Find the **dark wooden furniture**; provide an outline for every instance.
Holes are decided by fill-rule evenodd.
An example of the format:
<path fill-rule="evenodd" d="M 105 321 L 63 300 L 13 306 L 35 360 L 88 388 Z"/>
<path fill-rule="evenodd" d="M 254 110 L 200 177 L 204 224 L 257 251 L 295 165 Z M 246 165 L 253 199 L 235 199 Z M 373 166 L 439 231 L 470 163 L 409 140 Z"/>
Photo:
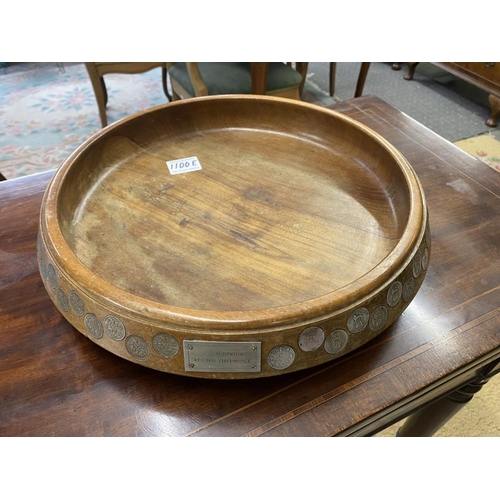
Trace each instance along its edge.
<path fill-rule="evenodd" d="M 162 67 L 162 81 L 163 89 L 169 101 L 172 99 L 167 88 L 167 67 L 165 62 L 86 62 L 85 64 L 92 84 L 98 107 L 100 119 L 103 127 L 107 126 L 107 122 L 106 107 L 108 99 L 107 91 L 104 79 L 104 75 L 113 73 L 124 74 L 135 74 L 147 72 L 157 67 Z"/>
<path fill-rule="evenodd" d="M 400 431 L 400 435 L 430 435 L 497 369 L 500 358 L 500 271 L 497 245 L 500 240 L 500 175 L 378 98 L 364 97 L 336 105 L 336 109 L 373 128 L 400 150 L 414 167 L 426 192 L 432 236 L 432 253 L 426 279 L 410 307 L 388 330 L 360 349 L 326 365 L 268 379 L 230 381 L 193 379 L 158 372 L 127 362 L 91 343 L 63 320 L 43 288 L 36 261 L 36 236 L 41 199 L 51 172 L 0 183 L 0 323 L 1 327 L 0 436 L 108 436 L 161 435 L 184 436 L 304 436 L 371 435 L 409 415 L 415 414 Z"/>
<path fill-rule="evenodd" d="M 371 62 L 362 62 L 361 64 L 354 95 L 354 97 L 362 97 L 363 91 L 366 79 L 370 66 Z M 336 73 L 336 62 L 330 62 L 329 75 L 329 90 L 330 96 L 334 96 L 335 91 Z"/>
<path fill-rule="evenodd" d="M 491 108 L 491 114 L 485 124 L 491 127 L 496 127 L 498 122 L 497 118 L 500 114 L 500 62 L 433 62 L 434 65 L 476 86 L 489 94 L 489 101 Z M 408 73 L 403 77 L 407 80 L 412 80 L 418 62 L 408 62 Z"/>
<path fill-rule="evenodd" d="M 227 62 L 211 63 L 183 62 L 179 63 L 169 62 L 167 66 L 172 87 L 174 100 L 211 95 L 234 94 L 265 94 L 277 97 L 282 97 L 300 100 L 307 74 L 308 62 L 297 62 L 294 69 L 292 63 L 272 62 Z"/>

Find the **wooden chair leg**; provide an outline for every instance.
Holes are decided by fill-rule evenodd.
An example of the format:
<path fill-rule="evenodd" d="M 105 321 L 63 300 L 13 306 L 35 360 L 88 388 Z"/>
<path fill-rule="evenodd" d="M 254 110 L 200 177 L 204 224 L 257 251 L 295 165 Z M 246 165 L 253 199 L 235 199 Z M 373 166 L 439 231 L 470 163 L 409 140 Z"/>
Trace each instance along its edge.
<path fill-rule="evenodd" d="M 408 67 L 408 72 L 404 77 L 405 80 L 412 80 L 413 78 L 416 67 L 419 63 L 417 62 L 409 62 L 407 63 Z"/>
<path fill-rule="evenodd" d="M 168 91 L 167 80 L 168 73 L 165 65 L 163 68 L 162 66 L 162 79 L 163 89 L 166 96 L 169 102 L 173 101 L 172 100 L 172 96 L 171 96 Z"/>
<path fill-rule="evenodd" d="M 106 105 L 107 98 L 107 94 L 103 79 L 98 73 L 93 63 L 85 63 L 91 82 L 94 92 L 97 104 L 102 127 L 107 126 Z"/>
<path fill-rule="evenodd" d="M 100 77 L 101 84 L 103 95 L 104 93 L 104 105 L 107 106 L 108 98 L 107 90 L 105 85 L 104 78 L 102 77 Z"/>
<path fill-rule="evenodd" d="M 331 97 L 333 97 L 335 92 L 336 67 L 337 63 L 335 62 L 330 62 L 330 71 L 329 75 L 330 79 L 329 86 L 329 92 Z"/>
<path fill-rule="evenodd" d="M 253 62 L 250 64 L 251 80 L 251 84 L 252 94 L 261 95 L 265 95 L 267 90 L 267 79 L 269 67 L 269 63 L 265 62 Z"/>
<path fill-rule="evenodd" d="M 364 86 L 368 72 L 371 63 L 369 62 L 362 62 L 361 65 L 360 72 L 359 74 L 357 83 L 354 97 L 359 97 L 362 95 Z"/>
<path fill-rule="evenodd" d="M 295 69 L 300 73 L 302 77 L 302 81 L 300 86 L 299 89 L 299 96 L 301 96 L 305 84 L 307 73 L 308 66 L 308 62 L 296 62 L 296 66 Z"/>
<path fill-rule="evenodd" d="M 486 125 L 492 127 L 496 127 L 497 125 L 497 118 L 500 114 L 500 99 L 496 96 L 490 93 L 489 97 L 489 101 L 491 108 L 492 111 L 490 117 L 486 122 Z"/>

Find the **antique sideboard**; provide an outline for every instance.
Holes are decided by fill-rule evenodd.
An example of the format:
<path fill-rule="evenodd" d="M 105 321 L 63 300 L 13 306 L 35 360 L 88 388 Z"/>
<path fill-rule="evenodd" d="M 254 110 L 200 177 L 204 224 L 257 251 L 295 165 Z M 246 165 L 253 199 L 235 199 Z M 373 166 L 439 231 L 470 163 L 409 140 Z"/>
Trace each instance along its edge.
<path fill-rule="evenodd" d="M 486 123 L 489 127 L 496 127 L 498 115 L 500 114 L 500 63 L 496 62 L 433 62 L 432 64 L 477 87 L 489 93 L 489 101 L 491 108 L 491 114 Z M 405 78 L 407 80 L 412 80 L 416 66 L 420 63 L 414 62 L 407 62 L 409 70 Z"/>

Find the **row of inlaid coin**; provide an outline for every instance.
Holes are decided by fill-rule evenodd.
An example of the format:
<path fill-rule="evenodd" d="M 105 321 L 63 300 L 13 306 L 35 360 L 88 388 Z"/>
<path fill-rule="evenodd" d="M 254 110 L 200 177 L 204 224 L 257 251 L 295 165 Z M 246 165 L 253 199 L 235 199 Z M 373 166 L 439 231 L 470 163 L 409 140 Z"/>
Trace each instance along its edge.
<path fill-rule="evenodd" d="M 67 295 L 64 291 L 58 284 L 57 272 L 51 263 L 46 264 L 43 254 L 39 249 L 40 267 L 42 278 L 48 281 L 50 287 L 55 290 L 57 303 L 62 311 L 65 313 L 71 312 L 79 317 L 84 317 L 84 324 L 87 331 L 94 339 L 100 339 L 106 334 L 113 340 L 118 342 L 125 339 L 125 346 L 130 355 L 139 360 L 144 360 L 148 358 L 150 354 L 150 350 L 147 342 L 142 338 L 136 335 L 129 335 L 127 338 L 126 329 L 122 321 L 117 317 L 113 315 L 107 315 L 102 322 L 92 312 L 85 313 L 85 305 L 77 291 L 73 290 Z M 176 355 L 179 350 L 179 343 L 172 335 L 165 333 L 159 333 L 153 337 L 152 345 L 156 352 L 163 357 L 170 358 Z"/>
<path fill-rule="evenodd" d="M 89 334 L 96 339 L 102 338 L 105 332 L 113 341 L 121 341 L 125 339 L 125 347 L 131 356 L 142 361 L 146 360 L 150 355 L 150 349 L 148 343 L 143 338 L 136 335 L 126 336 L 126 328 L 118 317 L 111 315 L 107 315 L 102 322 L 92 313 L 85 314 L 85 304 L 77 292 L 73 290 L 67 295 L 58 284 L 58 280 L 56 270 L 50 262 L 47 266 L 42 252 L 39 245 L 40 267 L 42 276 L 56 292 L 57 301 L 62 311 L 66 313 L 70 310 L 77 316 L 84 316 L 84 324 Z M 322 328 L 316 326 L 307 328 L 300 333 L 298 340 L 298 345 L 303 352 L 313 352 L 323 345 L 324 349 L 328 354 L 335 355 L 341 353 L 345 348 L 348 342 L 348 334 L 346 330 L 338 329 L 331 332 L 325 340 L 325 334 Z M 429 251 L 427 245 L 422 254 L 417 253 L 411 264 L 411 275 L 402 284 L 399 280 L 394 281 L 388 290 L 386 297 L 387 306 L 394 307 L 400 302 L 401 298 L 406 302 L 410 301 L 413 296 L 416 278 L 420 276 L 422 270 L 427 270 Z M 371 313 L 364 307 L 358 308 L 352 312 L 347 321 L 347 330 L 354 335 L 363 331 L 367 326 L 374 332 L 381 330 L 387 321 L 388 315 L 388 310 L 386 305 L 378 305 Z M 290 345 L 281 345 L 273 348 L 267 356 L 267 362 L 273 369 L 282 370 L 292 365 L 296 356 L 295 350 Z M 153 349 L 162 357 L 171 358 L 177 355 L 179 351 L 179 342 L 175 337 L 167 333 L 160 332 L 155 335 L 152 340 Z M 427 235 L 426 244 L 430 243 Z"/>
<path fill-rule="evenodd" d="M 325 340 L 325 334 L 322 328 L 316 326 L 307 328 L 299 334 L 298 345 L 303 352 L 313 352 L 322 346 L 328 354 L 335 355 L 341 353 L 348 344 L 348 331 L 341 329 L 337 329 L 331 332 Z M 386 297 L 387 306 L 394 307 L 400 302 L 401 298 L 407 303 L 412 299 L 415 288 L 415 279 L 419 277 L 422 272 L 427 270 L 429 259 L 429 250 L 430 240 L 428 231 L 426 237 L 426 246 L 422 254 L 417 253 L 411 264 L 411 275 L 402 283 L 398 280 L 394 281 L 388 290 Z M 388 317 L 388 308 L 384 305 L 379 305 L 370 313 L 368 309 L 364 307 L 357 308 L 352 312 L 347 321 L 347 330 L 353 334 L 361 333 L 367 326 L 374 332 L 381 330 L 384 326 Z M 285 369 L 293 364 L 296 354 L 294 348 L 288 345 L 281 345 L 272 349 L 268 356 L 268 364 L 273 368 L 279 370 Z"/>

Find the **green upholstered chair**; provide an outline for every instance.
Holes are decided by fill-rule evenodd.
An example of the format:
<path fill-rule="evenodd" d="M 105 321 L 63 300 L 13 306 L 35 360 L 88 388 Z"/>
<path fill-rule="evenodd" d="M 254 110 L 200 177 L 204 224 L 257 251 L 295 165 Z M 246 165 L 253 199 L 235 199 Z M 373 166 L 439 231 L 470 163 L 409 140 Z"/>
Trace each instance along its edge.
<path fill-rule="evenodd" d="M 295 69 L 289 64 L 281 62 L 260 63 L 238 62 L 179 62 L 175 63 L 167 63 L 168 71 L 171 81 L 174 100 L 209 95 L 236 94 L 262 94 L 299 99 L 305 81 L 307 69 L 307 63 L 295 63 Z"/>

